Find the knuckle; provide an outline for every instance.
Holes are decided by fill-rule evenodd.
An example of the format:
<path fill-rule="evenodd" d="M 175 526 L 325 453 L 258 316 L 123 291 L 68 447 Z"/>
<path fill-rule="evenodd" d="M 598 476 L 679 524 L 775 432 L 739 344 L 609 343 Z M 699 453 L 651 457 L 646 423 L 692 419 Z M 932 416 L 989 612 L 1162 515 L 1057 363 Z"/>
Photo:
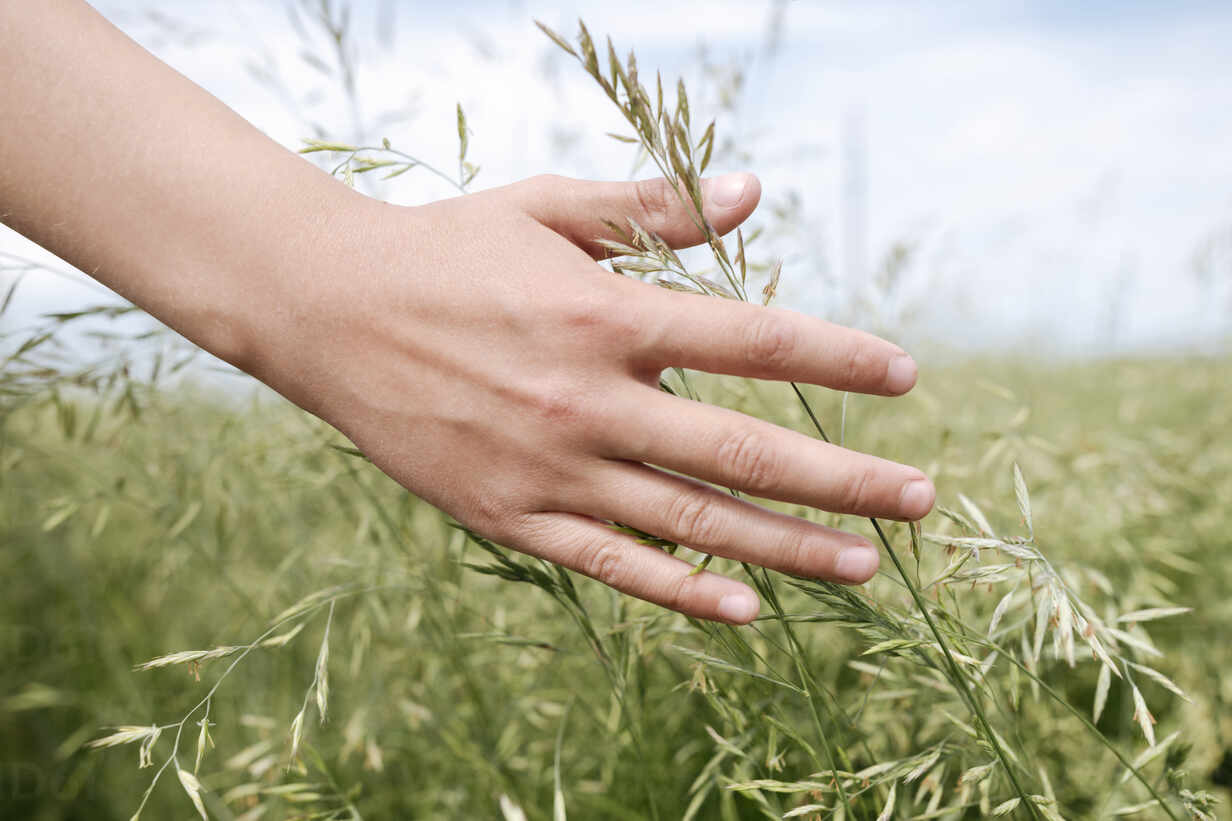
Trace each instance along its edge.
<path fill-rule="evenodd" d="M 586 400 L 586 395 L 575 385 L 548 384 L 531 395 L 530 400 L 535 411 L 540 418 L 554 424 L 578 422 L 587 417 L 589 404 Z"/>
<path fill-rule="evenodd" d="M 573 329 L 581 329 L 605 327 L 611 322 L 612 316 L 619 313 L 606 294 L 599 291 L 582 291 L 564 300 L 560 308 L 564 324 Z"/>
<path fill-rule="evenodd" d="M 619 307 L 614 310 L 609 311 L 605 317 L 602 324 L 610 340 L 623 349 L 629 349 L 640 343 L 644 337 L 645 323 L 635 310 L 629 307 Z"/>
<path fill-rule="evenodd" d="M 853 387 L 864 386 L 877 381 L 880 376 L 884 376 L 885 370 L 884 362 L 879 363 L 866 346 L 855 344 L 848 349 L 841 360 L 841 376 L 845 385 Z"/>
<path fill-rule="evenodd" d="M 572 331 L 593 334 L 606 345 L 615 345 L 625 349 L 632 347 L 644 334 L 645 322 L 639 310 L 603 288 L 597 288 L 571 297 L 564 301 L 560 309 L 563 324 Z"/>
<path fill-rule="evenodd" d="M 586 575 L 612 587 L 618 587 L 626 560 L 624 548 L 612 540 L 597 540 L 584 546 L 584 557 L 580 564 L 582 572 Z"/>
<path fill-rule="evenodd" d="M 794 325 L 768 312 L 765 312 L 749 324 L 746 333 L 746 352 L 751 366 L 759 368 L 783 369 L 790 363 L 799 347 L 799 333 Z"/>
<path fill-rule="evenodd" d="M 779 460 L 767 437 L 753 431 L 741 430 L 726 436 L 716 452 L 721 465 L 725 467 L 740 486 L 753 493 L 762 494 L 773 490 L 778 484 L 780 472 Z"/>
<path fill-rule="evenodd" d="M 788 572 L 799 574 L 806 574 L 809 568 L 808 558 L 811 551 L 808 540 L 804 534 L 798 530 L 794 529 L 786 534 L 780 542 L 778 550 L 779 567 Z"/>
<path fill-rule="evenodd" d="M 871 489 L 875 481 L 875 475 L 873 469 L 865 468 L 854 471 L 846 478 L 843 484 L 840 496 L 840 503 L 844 512 L 856 512 L 868 509 Z"/>
<path fill-rule="evenodd" d="M 670 215 L 672 203 L 670 190 L 667 183 L 661 179 L 651 179 L 635 182 L 633 191 L 638 208 L 647 217 L 649 222 L 665 221 Z"/>
<path fill-rule="evenodd" d="M 533 176 L 524 182 L 535 195 L 547 195 L 561 189 L 569 182 L 569 178 L 555 174 L 546 173 Z"/>
<path fill-rule="evenodd" d="M 692 488 L 683 491 L 673 498 L 668 511 L 669 523 L 680 540 L 693 547 L 705 547 L 715 544 L 720 534 L 720 525 L 717 505 L 714 504 L 710 493 L 700 488 Z"/>
<path fill-rule="evenodd" d="M 700 575 L 695 575 L 685 572 L 675 576 L 666 583 L 660 599 L 661 604 L 669 609 L 680 612 L 688 612 L 700 580 Z"/>
<path fill-rule="evenodd" d="M 530 523 L 527 517 L 519 511 L 519 507 L 514 500 L 503 495 L 483 493 L 473 500 L 467 512 L 465 523 L 477 532 L 498 542 L 504 543 L 516 535 L 528 530 Z"/>

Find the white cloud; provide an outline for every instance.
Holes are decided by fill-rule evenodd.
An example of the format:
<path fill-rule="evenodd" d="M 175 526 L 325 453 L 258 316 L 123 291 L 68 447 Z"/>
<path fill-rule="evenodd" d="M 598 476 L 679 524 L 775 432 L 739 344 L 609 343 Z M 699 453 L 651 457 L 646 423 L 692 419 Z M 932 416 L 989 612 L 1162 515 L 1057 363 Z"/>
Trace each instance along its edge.
<path fill-rule="evenodd" d="M 1090 349 L 1106 343 L 1109 305 L 1128 314 L 1115 344 L 1199 338 L 1221 318 L 1204 307 L 1186 269 L 1199 236 L 1232 217 L 1232 157 L 1225 138 L 1232 130 L 1232 92 L 1228 92 L 1232 15 L 1200 9 L 1139 25 L 1118 6 L 1077 21 L 1062 14 L 1012 17 L 1009 3 L 971 15 L 966 4 L 790 3 L 779 59 L 754 67 L 746 128 L 759 135 L 757 167 L 770 197 L 796 187 L 833 269 L 840 259 L 842 127 L 853 104 L 866 112 L 869 255 L 907 234 L 919 237 L 948 281 L 928 283 L 938 295 L 930 328 L 966 346 L 994 346 L 1028 333 L 1048 337 L 1061 349 Z M 623 49 L 636 46 L 643 69 L 661 64 L 669 75 L 692 66 L 692 47 L 706 39 L 728 53 L 754 51 L 761 41 L 767 5 L 737 0 L 701 3 L 636 2 L 615 4 L 587 0 L 565 13 L 559 4 L 490 2 L 420 5 L 401 19 L 396 48 L 366 52 L 359 80 L 366 111 L 415 99 L 415 117 L 387 136 L 445 166 L 454 161 L 453 105 L 461 99 L 475 131 L 471 153 L 485 167 L 477 182 L 491 186 L 543 171 L 612 178 L 624 177 L 631 156 L 626 148 L 596 136 L 622 124 L 574 65 L 543 74 L 551 47 L 530 22 L 536 16 L 570 34 L 579 14 Z M 121 2 L 101 5 L 166 59 L 287 146 L 306 134 L 302 119 L 253 82 L 243 66 L 262 50 L 270 52 L 297 97 L 323 82 L 298 56 L 299 43 L 276 6 L 237 3 L 179 2 L 162 8 L 216 35 L 188 47 L 150 37 L 155 30 Z M 335 94 L 303 108 L 345 137 L 350 114 Z M 408 203 L 448 193 L 420 177 L 390 192 Z M 950 304 L 962 296 L 976 309 L 957 318 Z M 814 273 L 799 265 L 787 272 L 798 283 L 809 282 Z M 826 302 L 796 288 L 801 301 L 818 309 Z M 359 23 L 370 28 L 376 15 L 363 3 Z"/>

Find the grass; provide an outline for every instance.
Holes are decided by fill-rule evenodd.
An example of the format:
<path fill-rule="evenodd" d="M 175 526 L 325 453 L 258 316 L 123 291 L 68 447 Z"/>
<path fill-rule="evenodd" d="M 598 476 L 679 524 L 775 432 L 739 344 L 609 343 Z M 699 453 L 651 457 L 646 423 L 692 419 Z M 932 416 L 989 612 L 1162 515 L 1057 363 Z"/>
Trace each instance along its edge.
<path fill-rule="evenodd" d="M 928 470 L 943 502 L 921 529 L 777 507 L 874 536 L 887 554 L 880 577 L 859 591 L 690 554 L 692 560 L 747 578 L 766 604 L 758 623 L 738 630 L 665 613 L 468 534 L 392 484 L 326 427 L 269 397 L 241 406 L 190 388 L 151 392 L 136 377 L 187 362 L 174 354 L 134 369 L 118 356 L 66 371 L 53 334 L 35 333 L 6 360 L 0 458 L 0 560 L 12 584 L 0 611 L 9 664 L 0 675 L 5 815 L 35 818 L 83 817 L 346 818 L 422 817 L 685 818 L 1212 818 L 1215 789 L 1232 781 L 1226 686 L 1229 564 L 1222 556 L 1232 484 L 1226 359 L 1112 361 L 1065 368 L 986 360 L 928 375 L 908 399 L 890 401 L 670 371 L 663 389 L 726 405 Z M 716 150 L 714 122 L 695 134 L 684 86 L 643 88 L 635 60 L 600 51 L 583 26 L 575 47 L 547 29 L 623 112 L 641 155 L 677 186 L 712 256 L 705 271 L 684 261 L 636 223 L 612 224 L 612 270 L 714 298 L 773 299 L 782 266 L 750 262 L 743 234 L 721 239 L 701 215 L 700 176 Z M 303 151 L 333 155 L 335 174 L 397 176 L 423 163 L 394 148 L 311 141 Z M 457 187 L 464 190 L 478 169 L 467 162 L 468 125 L 459 106 Z M 634 533 L 683 556 L 687 549 Z M 52 326 L 95 313 L 52 316 Z"/>
<path fill-rule="evenodd" d="M 267 806 L 265 818 L 297 817 L 311 809 L 370 817 L 493 817 L 503 801 L 533 817 L 552 817 L 555 797 L 573 818 L 757 818 L 835 801 L 829 770 L 854 771 L 892 762 L 897 779 L 847 779 L 850 817 L 874 818 L 896 783 L 892 818 L 924 817 L 938 784 L 943 808 L 960 798 L 959 773 L 992 761 L 959 697 L 911 646 L 864 655 L 877 642 L 876 619 L 903 620 L 912 600 L 890 568 L 849 603 L 837 589 L 764 575 L 784 616 L 738 631 L 694 623 L 508 554 L 506 561 L 549 574 L 543 589 L 472 571 L 496 560 L 363 461 L 333 447 L 337 436 L 275 399 L 241 408 L 180 392 L 146 397 L 139 424 L 123 409 L 66 437 L 54 405 L 27 406 L 5 419 L 0 515 L 7 594 L 1 607 L 8 663 L 0 675 L 0 721 L 7 794 L 15 818 L 129 818 L 151 778 L 134 745 L 104 752 L 84 748 L 104 726 L 175 722 L 201 699 L 235 657 L 135 672 L 133 666 L 175 650 L 247 644 L 308 592 L 328 590 L 285 646 L 255 649 L 224 680 L 210 703 L 211 734 L 198 771 L 211 817 L 238 817 L 254 806 Z M 1049 371 L 992 361 L 926 374 L 912 396 L 897 400 L 849 398 L 846 443 L 924 466 L 936 478 L 942 504 L 960 511 L 965 493 L 999 533 L 1021 532 L 1011 465 L 1023 466 L 1038 543 L 1057 566 L 1083 572 L 1080 594 L 1115 613 L 1183 603 L 1192 613 L 1143 625 L 1164 656 L 1149 663 L 1187 691 L 1188 703 L 1142 675 L 1135 678 L 1157 721 L 1156 736 L 1190 744 L 1188 789 L 1217 789 L 1209 779 L 1228 747 L 1228 605 L 1227 512 L 1232 496 L 1232 428 L 1225 360 L 1112 361 Z M 1102 742 L 1019 670 L 997 662 L 985 703 L 1031 794 L 1053 794 L 1064 818 L 1096 818 L 1149 798 Z M 805 429 L 808 423 L 787 386 L 698 378 L 694 384 L 720 401 Z M 1087 718 L 1098 686 L 1098 664 L 1080 659 L 1072 670 L 1046 643 L 1037 674 Z M 310 707 L 297 764 L 291 762 L 289 729 L 312 684 L 332 595 L 329 718 L 322 726 Z M 1146 749 L 1130 692 L 1117 682 L 1096 726 L 1130 760 Z M 952 586 L 942 597 L 956 625 L 985 625 L 1009 586 L 995 582 Z M 183 817 L 192 807 L 174 778 L 153 791 L 147 817 Z M 989 777 L 968 789 L 966 818 L 980 816 L 981 784 L 989 783 L 985 810 L 1014 797 L 1006 779 Z M 1142 771 L 1185 818 L 1164 770 L 1183 768 L 1164 751 Z M 923 544 L 920 577 L 928 580 L 949 562 L 944 546 Z M 841 397 L 805 387 L 823 422 L 841 416 Z M 178 766 L 194 769 L 199 713 L 188 720 Z M 944 771 L 905 779 L 941 746 Z M 152 747 L 155 767 L 171 752 L 169 730 Z M 887 532 L 895 545 L 910 544 L 904 526 Z M 945 531 L 945 518 L 934 513 L 923 530 Z M 982 659 L 969 637 L 953 643 Z M 860 622 L 851 615 L 851 603 L 871 610 Z M 839 760 L 831 765 L 819 726 Z M 1167 817 L 1155 806 L 1136 817 Z M 743 572 L 719 558 L 711 566 Z"/>

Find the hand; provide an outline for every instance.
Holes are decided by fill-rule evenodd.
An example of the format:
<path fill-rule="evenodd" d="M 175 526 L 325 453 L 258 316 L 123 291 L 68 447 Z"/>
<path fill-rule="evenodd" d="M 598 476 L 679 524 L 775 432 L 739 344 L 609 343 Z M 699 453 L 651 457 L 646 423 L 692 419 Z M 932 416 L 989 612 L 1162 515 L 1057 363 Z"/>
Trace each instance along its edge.
<path fill-rule="evenodd" d="M 898 346 L 794 312 L 668 291 L 608 272 L 593 261 L 603 250 L 593 239 L 608 233 L 601 220 L 631 217 L 678 248 L 702 239 L 666 182 L 600 183 L 541 176 L 512 186 L 409 209 L 356 198 L 330 220 L 330 235 L 341 238 L 275 279 L 284 308 L 264 323 L 249 370 L 294 401 L 338 427 L 380 468 L 404 486 L 497 543 L 567 566 L 629 594 L 702 618 L 745 624 L 759 611 L 751 588 L 709 571 L 691 575 L 691 565 L 615 531 L 604 522 L 619 522 L 698 550 L 803 576 L 855 584 L 871 578 L 878 565 L 878 552 L 865 539 L 741 501 L 707 483 L 831 511 L 899 519 L 921 518 L 932 506 L 935 490 L 919 470 L 841 448 L 729 410 L 677 398 L 658 390 L 659 374 L 668 365 L 894 396 L 912 388 L 916 366 Z M 760 184 L 747 174 L 706 181 L 707 216 L 722 234 L 750 215 L 760 196 Z"/>
<path fill-rule="evenodd" d="M 603 522 L 619 522 L 696 549 L 800 575 L 857 583 L 876 572 L 877 553 L 865 540 L 740 501 L 704 482 L 833 511 L 897 518 L 923 517 L 935 496 L 919 471 L 829 445 L 734 412 L 672 397 L 656 389 L 666 365 L 882 394 L 902 394 L 915 382 L 915 364 L 890 343 L 792 312 L 670 292 L 610 273 L 594 263 L 604 219 L 631 217 L 679 247 L 701 240 L 675 193 L 661 182 L 610 184 L 543 178 L 410 210 L 364 198 L 286 151 L 136 45 L 80 0 L 0 5 L 0 121 L 0 220 L 99 279 L 206 349 L 237 365 L 338 427 L 392 478 L 494 541 L 560 563 L 637 596 L 695 616 L 744 623 L 759 607 L 752 589 L 617 534 Z M 760 189 L 752 177 L 737 176 L 706 182 L 707 218 L 723 233 L 738 225 L 755 207 Z"/>
<path fill-rule="evenodd" d="M 543 178 L 410 210 L 364 198 L 283 149 L 128 39 L 80 0 L 0 5 L 0 121 L 0 219 L 107 284 L 203 347 L 246 370 L 346 433 L 375 463 L 400 483 L 492 540 L 588 574 L 622 591 L 698 617 L 744 623 L 757 614 L 753 590 L 616 533 L 603 522 L 615 521 L 705 552 L 801 575 L 858 583 L 874 575 L 878 554 L 865 540 L 738 500 L 706 483 L 829 510 L 894 518 L 919 518 L 935 498 L 930 482 L 913 469 L 839 448 L 737 413 L 669 396 L 656 388 L 666 365 L 893 395 L 912 387 L 916 366 L 898 347 L 873 337 L 791 312 L 667 291 L 607 272 L 594 262 L 603 220 L 630 216 L 678 247 L 701 240 L 675 193 L 663 183 L 611 184 Z M 760 194 L 756 179 L 739 175 L 706 182 L 707 217 L 720 232 L 730 231 L 753 210 Z"/>

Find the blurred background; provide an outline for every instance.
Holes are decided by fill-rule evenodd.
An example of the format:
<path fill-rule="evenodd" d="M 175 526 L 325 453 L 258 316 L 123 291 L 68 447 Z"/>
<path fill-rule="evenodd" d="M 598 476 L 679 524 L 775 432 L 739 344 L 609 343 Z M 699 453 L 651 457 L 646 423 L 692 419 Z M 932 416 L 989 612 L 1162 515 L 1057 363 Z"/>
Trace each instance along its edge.
<path fill-rule="evenodd" d="M 1232 327 L 1232 156 L 1225 144 L 1232 127 L 1232 7 L 1220 2 L 986 2 L 765 2 L 540 4 L 498 0 L 441 4 L 366 0 L 318 14 L 316 4 L 175 1 L 151 4 L 99 0 L 98 8 L 143 45 L 225 101 L 278 142 L 295 149 L 306 136 L 369 144 L 387 136 L 396 146 L 447 168 L 455 156 L 454 105 L 461 102 L 473 130 L 471 156 L 481 167 L 474 188 L 497 186 L 541 172 L 617 180 L 633 174 L 631 148 L 603 136 L 622 126 L 610 105 L 532 24 L 536 18 L 569 35 L 581 15 L 596 32 L 610 33 L 619 53 L 635 46 L 643 65 L 686 77 L 701 110 L 717 115 L 720 138 L 730 141 L 712 170 L 753 169 L 764 181 L 763 221 L 774 225 L 766 247 L 786 259 L 783 300 L 805 311 L 893 334 L 936 355 L 1015 351 L 1080 358 L 1139 351 L 1215 351 Z M 11 327 L 48 310 L 67 310 L 98 301 L 95 294 L 38 271 L 29 276 L 2 321 Z M 451 194 L 424 174 L 369 188 L 374 195 L 411 204 Z M 45 261 L 46 256 L 8 231 L 0 233 L 0 251 Z"/>
<path fill-rule="evenodd" d="M 630 146 L 604 136 L 627 129 L 591 79 L 534 26 L 535 18 L 571 37 L 579 18 L 650 72 L 686 78 L 695 122 L 717 117 L 718 143 L 710 171 L 754 170 L 764 182 L 754 257 L 761 278 L 774 257 L 785 261 L 778 303 L 883 334 L 908 346 L 921 362 L 920 386 L 898 401 L 807 390 L 823 421 L 850 446 L 921 466 L 937 483 L 940 504 L 986 516 L 1001 535 L 1023 532 L 1011 467 L 1022 467 L 1042 550 L 1105 615 L 1193 607 L 1176 618 L 1123 628 L 1168 685 L 1140 677 L 1162 746 L 1145 750 L 1138 706 L 1119 681 L 1096 716 L 1097 664 L 1066 665 L 1047 651 L 1040 674 L 1099 729 L 1094 735 L 997 663 L 998 722 L 1031 768 L 1029 779 L 1074 818 L 1102 818 L 1148 800 L 1107 749 L 1141 759 L 1177 816 L 1207 821 L 1205 790 L 1228 800 L 1232 779 L 1232 568 L 1227 511 L 1232 510 L 1232 184 L 1232 6 L 1225 2 L 761 2 L 492 2 L 99 0 L 95 6 L 124 31 L 293 151 L 307 138 L 397 147 L 448 171 L 457 165 L 456 105 L 466 110 L 476 191 L 544 172 L 613 180 L 649 175 Z M 807 793 L 735 793 L 737 781 L 808 778 L 818 764 L 794 729 L 812 725 L 798 694 L 732 670 L 748 660 L 698 625 L 577 580 L 594 633 L 584 635 L 544 591 L 472 571 L 492 558 L 352 452 L 337 433 L 184 343 L 101 287 L 3 227 L 0 234 L 0 542 L 0 818 L 129 819 L 152 778 L 134 746 L 100 752 L 84 746 L 110 727 L 176 721 L 222 676 L 228 661 L 135 672 L 134 664 L 174 651 L 250 642 L 284 609 L 320 591 L 340 597 L 333 635 L 331 716 L 322 728 L 310 712 L 300 763 L 290 762 L 287 727 L 307 702 L 326 619 L 319 596 L 297 640 L 249 655 L 213 699 L 201 775 L 211 818 L 554 818 L 561 795 L 575 818 L 779 818 L 812 800 Z M 954 782 L 986 753 L 944 722 L 967 708 L 943 688 L 869 676 L 868 639 L 776 575 L 800 632 L 811 673 L 854 720 L 833 730 L 861 767 L 949 744 L 942 783 L 955 820 L 987 816 Z M 806 431 L 809 423 L 782 384 L 698 379 L 706 399 Z M 415 171 L 385 182 L 356 177 L 369 194 L 410 205 L 456 194 L 447 184 Z M 958 591 L 962 619 L 981 634 L 1003 590 L 974 582 Z M 191 818 L 188 798 L 169 774 L 153 793 L 145 818 Z M 743 632 L 770 668 L 791 669 L 773 626 Z M 885 573 L 865 589 L 877 605 L 913 613 L 897 580 Z M 924 813 L 926 779 L 901 790 L 896 819 Z M 875 785 L 851 819 L 878 818 L 887 786 Z M 179 757 L 191 764 L 201 715 L 191 713 Z M 864 524 L 784 505 L 793 514 L 855 530 Z M 620 662 L 620 684 L 594 660 L 597 644 Z M 1029 633 L 1033 614 L 1010 613 L 1003 629 Z M 923 567 L 940 574 L 948 552 L 927 548 Z M 952 533 L 951 521 L 936 513 L 924 529 Z M 158 765 L 172 749 L 168 730 L 153 751 Z M 895 545 L 908 543 L 902 525 L 886 525 Z"/>

